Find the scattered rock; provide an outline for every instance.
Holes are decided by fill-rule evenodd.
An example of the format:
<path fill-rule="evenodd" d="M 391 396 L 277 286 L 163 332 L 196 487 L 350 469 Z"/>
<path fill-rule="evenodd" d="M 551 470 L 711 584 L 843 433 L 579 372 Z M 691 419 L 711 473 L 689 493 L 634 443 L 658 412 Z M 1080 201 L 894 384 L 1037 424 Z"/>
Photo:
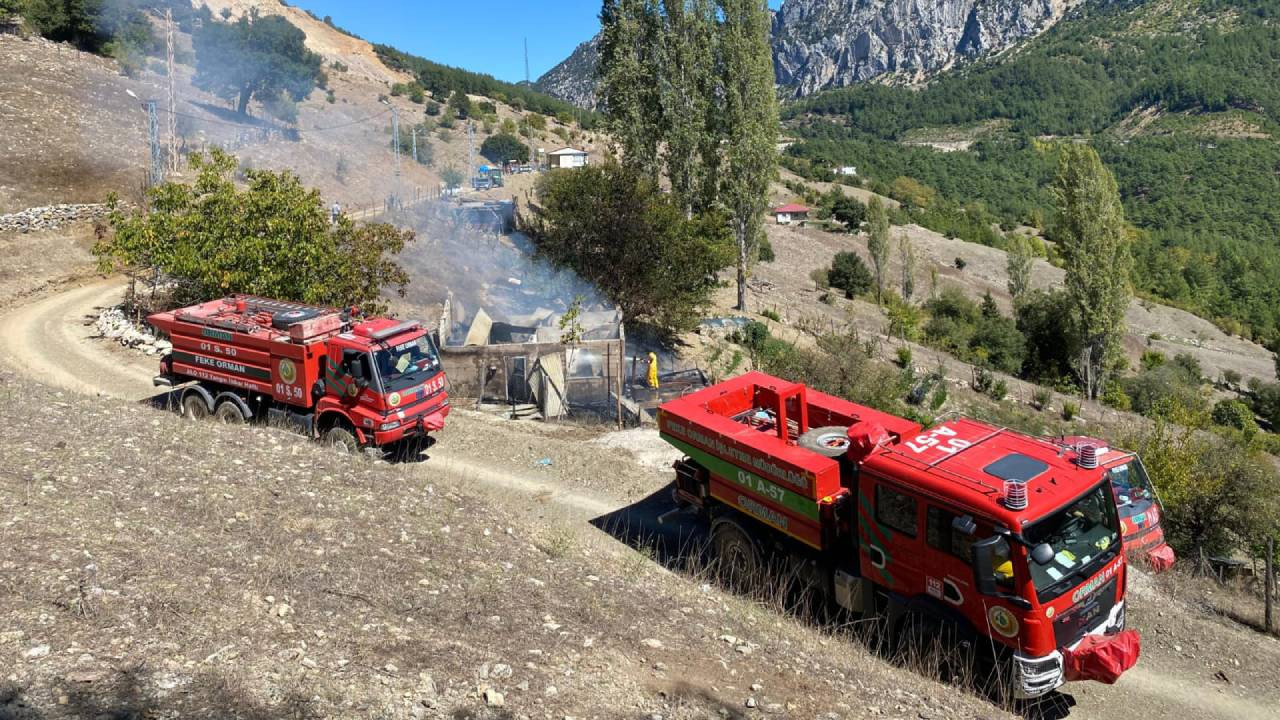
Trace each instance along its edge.
<path fill-rule="evenodd" d="M 504 695 L 500 692 L 491 688 L 486 688 L 483 693 L 484 700 L 487 706 L 494 707 L 503 707 L 505 702 Z"/>
<path fill-rule="evenodd" d="M 41 230 L 50 230 L 78 222 L 95 220 L 106 216 L 109 211 L 105 204 L 61 204 L 49 206 L 28 208 L 19 212 L 0 216 L 0 232 L 13 231 L 25 233 Z"/>
<path fill-rule="evenodd" d="M 49 655 L 51 650 L 50 646 L 46 644 L 32 647 L 23 653 L 24 657 L 28 659 L 36 659 L 43 658 Z"/>
<path fill-rule="evenodd" d="M 647 638 L 641 641 L 641 643 L 643 646 L 653 649 L 659 649 L 663 647 L 663 643 L 659 640 L 655 638 Z"/>

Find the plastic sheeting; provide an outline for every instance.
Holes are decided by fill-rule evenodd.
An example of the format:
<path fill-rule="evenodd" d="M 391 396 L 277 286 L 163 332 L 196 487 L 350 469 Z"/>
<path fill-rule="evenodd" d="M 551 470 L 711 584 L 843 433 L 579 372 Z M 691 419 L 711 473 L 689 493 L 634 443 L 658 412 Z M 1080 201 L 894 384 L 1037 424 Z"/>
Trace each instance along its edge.
<path fill-rule="evenodd" d="M 1063 651 L 1064 672 L 1068 681 L 1091 680 L 1113 685 L 1121 675 L 1136 664 L 1140 654 L 1140 636 L 1136 631 L 1127 630 L 1113 635 L 1088 635 L 1074 648 Z"/>
<path fill-rule="evenodd" d="M 1156 572 L 1162 572 L 1168 570 L 1174 565 L 1176 558 L 1174 551 L 1168 544 L 1161 544 L 1148 552 L 1147 556 L 1147 560 L 1150 565 L 1152 570 Z"/>

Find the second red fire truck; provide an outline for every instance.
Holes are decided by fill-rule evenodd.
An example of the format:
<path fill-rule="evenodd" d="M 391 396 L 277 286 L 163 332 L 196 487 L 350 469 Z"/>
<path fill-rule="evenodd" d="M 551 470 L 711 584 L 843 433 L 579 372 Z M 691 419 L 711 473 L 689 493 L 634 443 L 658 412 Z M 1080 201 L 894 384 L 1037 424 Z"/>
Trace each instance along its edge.
<path fill-rule="evenodd" d="M 661 436 L 686 455 L 676 466 L 676 502 L 699 513 L 710 525 L 713 550 L 735 572 L 749 574 L 780 558 L 795 574 L 851 612 L 882 615 L 895 630 L 911 624 L 936 629 L 940 636 L 977 639 L 998 648 L 1013 664 L 1012 692 L 1022 698 L 1039 697 L 1070 680 L 1089 679 L 1111 682 L 1138 660 L 1138 633 L 1125 629 L 1125 594 L 1128 578 L 1121 523 L 1112 489 L 1113 472 L 1134 456 L 1106 460 L 1107 452 L 1091 443 L 1045 440 L 961 417 L 927 427 L 760 373 L 751 373 L 664 404 L 658 413 Z"/>

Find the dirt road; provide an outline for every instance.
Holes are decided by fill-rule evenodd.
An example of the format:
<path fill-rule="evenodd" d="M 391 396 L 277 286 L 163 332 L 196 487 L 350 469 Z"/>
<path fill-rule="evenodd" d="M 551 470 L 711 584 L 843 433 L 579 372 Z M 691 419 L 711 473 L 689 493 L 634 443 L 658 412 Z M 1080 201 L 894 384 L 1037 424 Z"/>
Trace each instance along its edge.
<path fill-rule="evenodd" d="M 1090 684 L 1071 685 L 1059 699 L 1059 706 L 1031 715 L 1059 718 L 1068 709 L 1072 717 L 1129 719 L 1136 711 L 1158 717 L 1273 719 L 1280 688 L 1267 669 L 1280 665 L 1280 643 L 1194 611 L 1179 601 L 1147 591 L 1133 600 L 1132 622 L 1147 634 L 1142 663 L 1112 687 Z M 568 462 L 571 456 L 607 452 L 585 446 L 573 435 L 554 436 L 534 426 L 505 425 L 502 432 L 511 438 L 508 446 L 495 449 L 483 425 L 491 421 L 460 411 L 459 426 L 470 426 L 480 438 L 475 444 L 462 439 L 441 441 L 421 471 L 457 477 L 480 490 L 522 496 L 556 507 L 558 512 L 601 528 L 626 541 L 625 535 L 665 536 L 683 543 L 688 527 L 656 524 L 656 518 L 670 507 L 657 478 L 647 498 L 632 502 L 617 499 L 619 495 L 635 496 L 635 478 L 656 478 L 652 470 L 618 470 L 632 484 L 625 490 L 609 491 L 590 484 L 568 484 L 591 472 L 590 462 L 609 462 L 604 458 L 585 458 L 584 470 L 576 475 L 512 471 L 525 461 L 516 459 L 520 445 L 536 453 L 557 453 Z M 71 391 L 138 401 L 155 395 L 150 379 L 154 371 L 154 358 L 129 354 L 92 337 L 93 331 L 85 322 L 95 308 L 118 301 L 124 282 L 113 279 L 69 285 L 54 293 L 6 310 L 0 317 L 0 361 L 34 380 Z M 1171 636 L 1183 645 L 1197 648 L 1198 659 L 1192 659 L 1177 645 L 1150 642 Z M 1230 668 L 1235 683 L 1218 681 L 1219 666 Z M 1177 617 L 1172 625 L 1166 614 Z"/>

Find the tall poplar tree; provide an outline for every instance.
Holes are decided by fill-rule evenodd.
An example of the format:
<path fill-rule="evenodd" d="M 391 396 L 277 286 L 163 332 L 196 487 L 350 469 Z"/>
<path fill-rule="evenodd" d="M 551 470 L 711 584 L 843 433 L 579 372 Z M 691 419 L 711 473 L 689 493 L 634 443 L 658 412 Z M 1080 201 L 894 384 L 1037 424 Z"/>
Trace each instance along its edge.
<path fill-rule="evenodd" d="M 1031 289 L 1031 275 L 1033 263 L 1033 259 L 1030 241 L 1020 234 L 1015 234 L 1010 239 L 1007 254 L 1007 287 L 1012 298 L 1016 300 Z"/>
<path fill-rule="evenodd" d="M 868 249 L 872 260 L 875 276 L 877 304 L 882 301 L 884 282 L 884 272 L 888 263 L 888 259 L 890 235 L 890 224 L 887 211 L 879 197 L 873 197 L 868 206 Z"/>
<path fill-rule="evenodd" d="M 1105 385 L 1108 373 L 1120 356 L 1125 312 L 1131 298 L 1130 271 L 1132 266 L 1131 241 L 1114 177 L 1091 147 L 1072 143 L 1061 149 L 1053 190 L 1057 203 L 1054 234 L 1064 261 L 1066 290 L 1078 331 L 1081 349 L 1077 369 L 1086 398 L 1097 399 Z"/>
<path fill-rule="evenodd" d="M 662 74 L 656 78 L 661 107 L 665 167 L 673 195 L 689 217 L 698 211 L 713 206 L 715 199 L 714 185 L 709 187 L 706 176 L 709 172 L 706 149 L 709 138 L 718 137 L 714 124 L 716 36 L 716 12 L 713 0 L 662 0 L 665 23 L 661 53 Z"/>
<path fill-rule="evenodd" d="M 729 215 L 738 251 L 737 274 L 737 310 L 746 310 L 746 283 L 749 267 L 763 234 L 763 214 L 767 206 L 769 184 L 775 178 L 777 167 L 776 145 L 779 123 L 770 40 L 771 17 L 765 0 L 717 0 L 721 19 L 719 38 L 722 107 L 719 112 L 725 148 L 720 176 L 720 198 Z"/>
<path fill-rule="evenodd" d="M 599 65 L 599 94 L 607 132 L 618 143 L 623 164 L 652 180 L 657 180 L 661 167 L 659 152 L 662 120 L 659 85 L 656 81 L 661 71 L 663 23 L 657 0 L 604 0 L 600 16 L 602 27 Z"/>

